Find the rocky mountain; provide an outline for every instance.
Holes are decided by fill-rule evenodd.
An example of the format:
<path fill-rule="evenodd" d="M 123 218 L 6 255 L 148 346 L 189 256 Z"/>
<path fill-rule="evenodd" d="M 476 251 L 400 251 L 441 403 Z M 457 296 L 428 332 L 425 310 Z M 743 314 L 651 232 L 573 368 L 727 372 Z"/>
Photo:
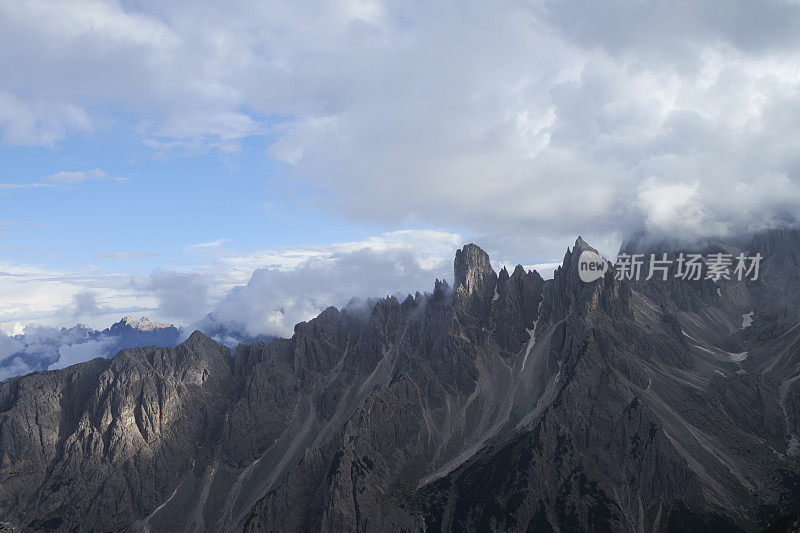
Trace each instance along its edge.
<path fill-rule="evenodd" d="M 613 269 L 591 284 L 578 279 L 578 257 L 591 247 L 579 237 L 551 281 L 521 267 L 495 272 L 485 251 L 471 244 L 456 253 L 453 286 L 437 279 L 433 292 L 326 311 L 307 323 L 297 324 L 292 338 L 240 345 L 234 354 L 198 331 L 179 347 L 126 349 L 114 357 L 12 379 L 0 384 L 0 519 L 20 530 L 240 531 L 752 531 L 794 523 L 800 504 L 800 284 L 800 233 L 774 230 L 737 243 L 708 243 L 708 249 L 759 251 L 764 255 L 760 280 L 619 281 Z M 675 251 L 675 247 L 631 242 L 623 250 Z"/>
<path fill-rule="evenodd" d="M 144 334 L 177 335 L 177 329 L 172 324 L 153 322 L 146 317 L 141 317 L 137 322 L 130 316 L 126 316 L 103 332 L 105 333 L 120 336 L 130 335 L 138 333 Z"/>
<path fill-rule="evenodd" d="M 181 332 L 174 325 L 153 322 L 144 317 L 137 321 L 129 317 L 125 317 L 105 330 L 96 330 L 81 324 L 68 328 L 57 329 L 44 327 L 26 328 L 24 333 L 2 339 L 7 347 L 0 346 L 0 380 L 34 371 L 46 370 L 52 366 L 59 367 L 66 366 L 76 359 L 83 361 L 96 357 L 110 357 L 123 349 L 155 345 L 162 346 L 174 346 L 181 341 Z"/>

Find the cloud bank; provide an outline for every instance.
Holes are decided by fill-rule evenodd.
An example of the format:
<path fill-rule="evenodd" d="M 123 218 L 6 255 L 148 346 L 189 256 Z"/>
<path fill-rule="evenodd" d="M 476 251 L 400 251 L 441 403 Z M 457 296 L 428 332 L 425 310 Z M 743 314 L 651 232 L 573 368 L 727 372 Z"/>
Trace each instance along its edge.
<path fill-rule="evenodd" d="M 428 290 L 436 278 L 452 277 L 452 253 L 464 240 L 459 234 L 434 230 L 401 230 L 382 234 L 359 241 L 349 241 L 320 246 L 301 246 L 242 252 L 224 247 L 224 239 L 214 246 L 194 247 L 198 254 L 196 263 L 184 265 L 182 271 L 157 270 L 148 275 L 122 276 L 101 272 L 54 272 L 30 265 L 0 264 L 0 292 L 6 295 L 0 305 L 1 326 L 13 333 L 22 333 L 24 325 L 43 318 L 49 326 L 82 321 L 93 327 L 101 327 L 133 312 L 177 324 L 195 324 L 205 330 L 235 333 L 241 340 L 261 335 L 290 335 L 295 322 L 311 318 L 330 305 L 344 306 L 352 297 L 366 298 Z M 201 321 L 208 313 L 213 313 L 213 321 Z"/>
<path fill-rule="evenodd" d="M 278 248 L 244 255 L 216 246 L 209 253 L 210 257 L 186 272 L 157 271 L 140 279 L 131 279 L 128 295 L 112 283 L 104 290 L 103 278 L 74 278 L 67 274 L 50 275 L 51 282 L 74 293 L 54 319 L 58 323 L 91 317 L 98 323 L 119 310 L 107 303 L 137 297 L 154 300 L 149 314 L 160 319 L 179 319 L 176 323 L 191 324 L 187 327 L 150 332 L 128 327 L 124 321 L 102 331 L 80 325 L 68 329 L 43 326 L 22 326 L 21 322 L 11 322 L 11 336 L 0 331 L 0 380 L 33 371 L 60 368 L 101 356 L 112 356 L 122 348 L 154 344 L 167 346 L 179 342 L 195 329 L 200 329 L 231 346 L 259 337 L 290 336 L 296 323 L 309 320 L 331 305 L 344 307 L 354 298 L 365 300 L 395 294 L 400 297 L 431 289 L 434 279 L 452 278 L 452 252 L 463 241 L 459 234 L 430 230 L 405 230 L 387 233 L 360 241 L 342 242 L 320 247 Z M 35 277 L 32 287 L 40 287 L 46 273 L 17 274 L 23 281 L 19 293 L 24 296 L 27 277 Z M 29 299 L 25 312 L 46 313 L 46 307 L 35 311 L 35 300 Z M 13 311 L 13 298 L 5 302 L 6 308 Z M 85 285 L 96 285 L 91 291 Z"/>
<path fill-rule="evenodd" d="M 58 2 L 3 0 L 0 7 L 0 69 L 16 73 L 0 81 L 0 129 L 5 143 L 50 145 L 70 136 L 105 128 L 114 121 L 110 108 L 130 113 L 142 143 L 161 151 L 183 146 L 233 149 L 241 138 L 263 136 L 271 157 L 289 164 L 287 174 L 320 191 L 322 208 L 389 225 L 411 221 L 465 228 L 500 239 L 523 230 L 552 238 L 523 236 L 524 243 L 543 246 L 567 240 L 591 227 L 599 240 L 632 232 L 718 234 L 795 222 L 799 214 L 798 157 L 800 4 L 788 0 L 736 1 L 723 7 L 712 1 L 588 2 L 584 1 L 397 3 L 362 0 L 319 2 L 136 2 L 77 0 Z"/>
<path fill-rule="evenodd" d="M 398 294 L 402 297 L 420 290 L 432 289 L 433 278 L 452 277 L 452 265 L 438 265 L 432 268 L 422 268 L 414 253 L 408 250 L 396 250 L 379 253 L 369 249 L 346 253 L 338 253 L 326 259 L 309 259 L 298 267 L 287 271 L 265 268 L 256 270 L 246 285 L 232 289 L 217 306 L 208 319 L 199 323 L 200 328 L 213 330 L 220 328 L 231 333 L 238 332 L 251 337 L 260 335 L 291 336 L 295 324 L 312 318 L 329 306 L 343 307 L 353 298 L 365 299 Z"/>

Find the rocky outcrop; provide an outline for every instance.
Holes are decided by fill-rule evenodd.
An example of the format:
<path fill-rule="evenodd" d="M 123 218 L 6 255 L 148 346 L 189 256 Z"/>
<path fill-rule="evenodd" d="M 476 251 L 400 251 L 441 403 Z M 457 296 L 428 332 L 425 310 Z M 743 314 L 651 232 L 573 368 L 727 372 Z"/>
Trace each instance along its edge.
<path fill-rule="evenodd" d="M 792 239 L 778 239 L 767 255 L 763 285 L 720 283 L 709 290 L 677 280 L 665 286 L 616 280 L 613 270 L 590 284 L 577 276 L 577 257 L 591 246 L 579 238 L 550 281 L 521 267 L 496 273 L 482 249 L 469 244 L 456 254 L 453 287 L 437 280 L 431 294 L 377 300 L 364 307 L 329 308 L 312 321 L 298 324 L 291 338 L 241 345 L 233 355 L 199 332 L 177 348 L 125 350 L 111 360 L 100 359 L 61 370 L 13 379 L 0 385 L 0 520 L 31 529 L 174 531 L 610 530 L 617 531 L 755 530 L 800 508 L 799 474 L 800 334 L 791 322 L 791 301 L 779 318 L 765 310 L 776 308 L 770 280 L 791 280 Z M 742 309 L 753 307 L 752 324 L 742 328 Z"/>
<path fill-rule="evenodd" d="M 177 348 L 127 349 L 111 360 L 97 359 L 62 370 L 29 375 L 0 384 L 0 514 L 23 528 L 69 530 L 79 524 L 91 524 L 94 529 L 114 529 L 143 517 L 167 498 L 174 487 L 176 473 L 190 472 L 193 464 L 206 462 L 219 431 L 227 402 L 219 400 L 228 396 L 232 366 L 228 351 L 198 332 Z"/>

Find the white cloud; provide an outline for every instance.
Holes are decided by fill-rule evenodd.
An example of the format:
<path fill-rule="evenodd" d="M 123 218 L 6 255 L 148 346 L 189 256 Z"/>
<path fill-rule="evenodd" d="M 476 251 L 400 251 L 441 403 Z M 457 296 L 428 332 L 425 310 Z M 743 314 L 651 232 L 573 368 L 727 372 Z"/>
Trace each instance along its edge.
<path fill-rule="evenodd" d="M 1 329 L 0 332 L 0 362 L 12 354 L 20 350 L 22 346 L 17 341 L 10 336 L 6 335 Z"/>
<path fill-rule="evenodd" d="M 150 257 L 156 257 L 161 255 L 157 253 L 145 252 L 111 252 L 109 253 L 99 253 L 95 254 L 96 257 L 105 258 L 120 258 L 122 259 L 127 258 Z"/>
<path fill-rule="evenodd" d="M 756 3 L 745 0 L 735 0 L 727 4 L 724 9 L 716 2 L 691 0 L 653 0 L 633 3 L 621 0 L 613 0 L 601 3 L 584 0 L 546 0 L 542 4 L 544 19 L 572 40 L 586 47 L 599 47 L 613 55 L 626 55 L 649 60 L 675 63 L 687 67 L 696 66 L 696 50 L 711 46 L 732 48 L 740 52 L 759 56 L 784 51 L 795 52 L 800 41 L 796 30 L 800 19 L 797 3 L 791 0 L 768 0 Z"/>
<path fill-rule="evenodd" d="M 170 116 L 159 129 L 160 136 L 168 138 L 191 138 L 214 137 L 227 141 L 265 133 L 264 129 L 252 118 L 246 114 L 229 111 L 218 111 L 210 113 L 200 110 Z"/>
<path fill-rule="evenodd" d="M 45 188 L 53 186 L 52 184 L 44 183 L 27 183 L 23 184 L 17 183 L 0 183 L 0 191 L 5 190 L 17 190 L 26 189 Z"/>
<path fill-rule="evenodd" d="M 66 187 L 80 183 L 89 180 L 100 180 L 105 179 L 108 175 L 98 168 L 87 171 L 62 171 L 46 177 L 41 182 L 19 183 L 0 183 L 0 191 L 6 191 L 60 187 Z M 125 181 L 125 178 L 120 179 Z"/>
<path fill-rule="evenodd" d="M 342 308 L 353 298 L 379 298 L 396 293 L 407 294 L 431 289 L 434 278 L 452 277 L 452 267 L 440 264 L 435 268 L 423 268 L 411 251 L 398 249 L 378 251 L 368 248 L 358 250 L 334 253 L 330 257 L 309 259 L 296 268 L 289 270 L 263 268 L 255 271 L 246 285 L 232 289 L 216 307 L 213 313 L 213 324 L 223 325 L 226 330 L 238 331 L 253 336 L 264 334 L 290 336 L 296 323 L 309 320 L 331 305 Z"/>
<path fill-rule="evenodd" d="M 155 309 L 156 299 L 150 295 L 138 293 L 133 284 L 133 276 L 106 272 L 92 268 L 66 269 L 56 269 L 41 265 L 0 261 L 0 293 L 3 297 L 0 301 L 0 327 L 8 331 L 15 328 L 15 324 L 39 324 L 62 326 L 80 320 L 94 327 L 104 327 L 117 320 L 124 314 Z"/>
<path fill-rule="evenodd" d="M 199 243 L 190 244 L 186 246 L 187 251 L 198 253 L 209 253 L 214 251 L 219 248 L 224 244 L 230 240 L 228 239 L 223 238 L 212 241 Z"/>
<path fill-rule="evenodd" d="M 47 177 L 45 181 L 53 183 L 69 185 L 76 184 L 88 180 L 98 180 L 106 178 L 107 174 L 99 168 L 87 171 L 62 171 Z"/>
<path fill-rule="evenodd" d="M 392 293 L 430 290 L 435 278 L 451 277 L 454 250 L 463 244 L 461 235 L 437 230 L 401 230 L 370 237 L 360 241 L 341 242 L 319 247 L 306 246 L 286 247 L 257 251 L 240 251 L 214 247 L 215 253 L 203 256 L 196 262 L 177 266 L 184 270 L 158 270 L 147 276 L 127 276 L 101 271 L 52 271 L 40 266 L 0 263 L 0 291 L 5 295 L 0 304 L 1 326 L 9 330 L 18 323 L 60 326 L 80 322 L 96 328 L 106 327 L 123 315 L 141 313 L 158 320 L 183 324 L 191 323 L 213 310 L 222 324 L 251 334 L 288 333 L 296 321 L 309 319 L 329 305 L 343 306 L 352 297 L 382 297 Z"/>
<path fill-rule="evenodd" d="M 95 293 L 88 291 L 84 291 L 78 293 L 73 296 L 73 308 L 72 313 L 76 320 L 80 320 L 83 317 L 97 315 L 100 310 Z"/>
<path fill-rule="evenodd" d="M 5 336 L 0 330 L 0 380 L 27 372 L 61 368 L 97 357 L 110 357 L 122 349 L 148 345 L 173 346 L 183 338 L 189 337 L 190 332 L 181 332 L 172 328 L 158 329 L 137 329 L 134 322 L 134 329 L 124 329 L 120 331 L 111 328 L 100 331 L 80 325 L 69 328 L 55 328 L 40 326 L 15 327 L 12 337 Z"/>
<path fill-rule="evenodd" d="M 16 357 L 0 368 L 0 382 L 1 382 L 8 378 L 28 373 L 34 370 L 31 366 L 24 362 L 21 358 Z"/>
<path fill-rule="evenodd" d="M 461 235 L 435 230 L 400 230 L 371 237 L 361 241 L 343 242 L 320 247 L 295 247 L 275 249 L 248 255 L 230 255 L 220 257 L 222 271 L 253 272 L 246 284 L 235 286 L 225 293 L 213 309 L 213 320 L 200 323 L 207 328 L 219 327 L 230 332 L 237 332 L 250 336 L 263 335 L 290 335 L 297 322 L 311 319 L 328 306 L 344 307 L 352 298 L 379 298 L 396 293 L 405 294 L 432 289 L 434 279 L 452 278 L 452 260 L 455 249 L 463 244 Z"/>
<path fill-rule="evenodd" d="M 109 124 L 108 108 L 131 113 L 144 143 L 156 150 L 236 149 L 237 140 L 256 134 L 272 140 L 267 153 L 292 167 L 289 175 L 318 190 L 321 207 L 383 224 L 421 224 L 464 228 L 499 241 L 514 227 L 518 251 L 542 245 L 542 234 L 562 244 L 590 227 L 600 240 L 640 229 L 670 230 L 659 215 L 645 212 L 639 194 L 648 181 L 698 184 L 695 201 L 712 231 L 737 231 L 799 216 L 800 206 L 780 201 L 781 193 L 797 194 L 800 103 L 797 34 L 800 4 L 778 0 L 755 4 L 740 0 L 727 10 L 710 1 L 588 2 L 582 0 L 487 3 L 477 1 L 403 4 L 358 0 L 283 3 L 141 2 L 135 6 L 109 1 L 0 1 L 0 70 L 16 73 L 0 81 L 0 126 L 5 143 L 46 144 Z M 767 191 L 755 207 L 742 195 L 743 205 L 719 205 L 715 198 L 756 182 L 773 182 L 763 176 L 784 176 L 780 191 Z M 746 211 L 747 216 L 727 216 L 732 209 Z"/>
<path fill-rule="evenodd" d="M 58 360 L 49 366 L 47 370 L 61 369 L 73 364 L 80 363 L 98 357 L 104 356 L 108 348 L 116 343 L 115 337 L 105 337 L 97 340 L 89 340 L 85 342 L 61 345 L 58 351 Z"/>
<path fill-rule="evenodd" d="M 0 141 L 5 144 L 18 145 L 39 145 L 50 146 L 72 134 L 92 131 L 93 123 L 86 110 L 76 105 L 69 103 L 35 99 L 31 100 L 23 100 L 4 90 L 0 83 Z"/>
<path fill-rule="evenodd" d="M 144 289 L 155 295 L 157 300 L 160 317 L 166 317 L 172 320 L 176 319 L 184 323 L 193 321 L 204 315 L 208 309 L 208 286 L 209 280 L 198 274 L 189 272 L 172 272 L 156 271 L 150 277 Z"/>

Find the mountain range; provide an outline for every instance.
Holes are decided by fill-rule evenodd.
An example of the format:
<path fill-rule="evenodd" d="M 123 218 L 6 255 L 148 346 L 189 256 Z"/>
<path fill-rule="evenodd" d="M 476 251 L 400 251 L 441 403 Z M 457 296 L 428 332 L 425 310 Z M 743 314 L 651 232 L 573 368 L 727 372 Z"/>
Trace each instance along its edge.
<path fill-rule="evenodd" d="M 123 349 L 153 345 L 164 346 L 173 346 L 181 341 L 182 334 L 180 329 L 171 324 L 152 322 L 144 316 L 137 321 L 128 315 L 108 328 L 101 330 L 92 329 L 83 324 L 78 324 L 70 328 L 63 327 L 59 329 L 44 327 L 26 328 L 23 333 L 0 338 L 4 345 L 0 345 L 0 381 L 13 376 L 65 366 L 99 356 L 110 357 Z"/>
<path fill-rule="evenodd" d="M 800 495 L 800 231 L 772 230 L 736 240 L 703 243 L 702 253 L 761 253 L 764 257 L 757 280 L 619 280 L 613 267 L 591 284 L 578 278 L 579 256 L 594 249 L 579 237 L 550 281 L 519 266 L 494 272 L 488 254 L 472 243 L 455 252 L 453 285 L 437 280 L 430 293 L 380 299 L 342 309 L 329 308 L 311 321 L 297 324 L 291 338 L 239 345 L 234 353 L 198 330 L 177 347 L 138 347 L 62 369 L 12 378 L 0 384 L 0 519 L 16 530 L 103 531 L 724 531 L 790 530 L 797 523 Z M 624 244 L 623 253 L 676 253 L 680 244 L 639 239 Z"/>

